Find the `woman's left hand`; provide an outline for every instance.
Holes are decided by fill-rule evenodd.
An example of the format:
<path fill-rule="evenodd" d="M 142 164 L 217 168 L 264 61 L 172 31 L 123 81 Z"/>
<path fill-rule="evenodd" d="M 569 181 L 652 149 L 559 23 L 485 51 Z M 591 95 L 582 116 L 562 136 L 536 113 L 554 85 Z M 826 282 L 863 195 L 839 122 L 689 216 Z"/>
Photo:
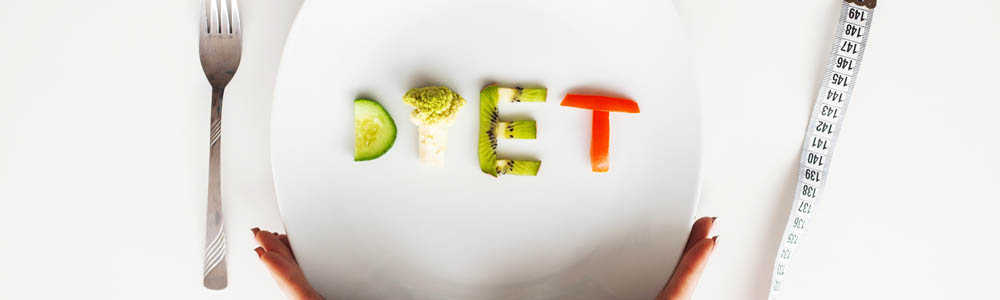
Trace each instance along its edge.
<path fill-rule="evenodd" d="M 263 231 L 258 228 L 253 228 L 252 231 L 256 240 L 261 246 L 254 249 L 260 259 L 268 269 L 279 286 L 290 300 L 322 300 L 324 299 L 311 285 L 306 278 L 295 257 L 288 241 L 287 235 Z"/>

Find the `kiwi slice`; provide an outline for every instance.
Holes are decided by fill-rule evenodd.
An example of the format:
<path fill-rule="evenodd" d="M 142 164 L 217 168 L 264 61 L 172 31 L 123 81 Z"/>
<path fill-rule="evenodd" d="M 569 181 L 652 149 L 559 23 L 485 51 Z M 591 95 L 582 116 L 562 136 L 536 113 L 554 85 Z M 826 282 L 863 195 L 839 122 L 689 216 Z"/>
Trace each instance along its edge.
<path fill-rule="evenodd" d="M 489 175 L 496 177 L 504 174 L 526 176 L 536 176 L 541 162 L 537 161 L 521 161 L 498 159 L 496 152 L 499 139 L 535 139 L 537 131 L 536 122 L 532 120 L 516 121 L 500 121 L 497 106 L 499 102 L 545 102 L 546 89 L 538 89 L 504 88 L 492 85 L 482 89 L 480 97 L 480 109 L 479 158 L 481 171 Z"/>
<path fill-rule="evenodd" d="M 536 139 L 536 122 L 532 120 L 530 121 L 498 122 L 494 131 L 495 136 L 500 139 Z"/>
<path fill-rule="evenodd" d="M 524 161 L 502 160 L 496 160 L 496 174 L 505 175 L 532 176 L 536 176 L 541 164 L 541 161 Z"/>
<path fill-rule="evenodd" d="M 531 88 L 527 89 L 519 87 L 511 88 L 498 87 L 497 91 L 498 93 L 498 102 L 506 103 L 517 102 L 545 102 L 547 97 L 547 89 L 543 88 Z"/>

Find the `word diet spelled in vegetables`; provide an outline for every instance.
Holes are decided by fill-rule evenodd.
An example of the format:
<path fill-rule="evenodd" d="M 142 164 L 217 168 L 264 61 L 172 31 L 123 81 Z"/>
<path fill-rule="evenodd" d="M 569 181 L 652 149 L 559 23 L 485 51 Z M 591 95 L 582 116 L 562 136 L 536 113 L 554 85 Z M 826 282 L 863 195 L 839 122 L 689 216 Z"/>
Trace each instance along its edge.
<path fill-rule="evenodd" d="M 536 176 L 542 162 L 497 158 L 498 139 L 536 139 L 537 126 L 534 120 L 501 121 L 497 105 L 522 102 L 537 103 L 546 102 L 547 88 L 502 87 L 490 84 L 481 90 L 480 95 L 478 154 L 481 172 L 494 177 L 501 175 Z M 444 153 L 447 148 L 447 128 L 453 125 L 458 112 L 467 101 L 449 88 L 440 85 L 413 89 L 404 94 L 403 101 L 414 108 L 409 120 L 418 127 L 419 158 L 424 164 L 441 167 L 444 162 Z M 608 172 L 610 165 L 608 157 L 610 129 L 609 112 L 639 113 L 638 104 L 632 100 L 602 96 L 569 94 L 561 101 L 561 106 L 592 110 L 591 168 L 593 172 Z M 385 154 L 393 146 L 396 136 L 396 126 L 392 118 L 382 106 L 373 100 L 359 99 L 355 101 L 355 161 L 373 160 Z"/>

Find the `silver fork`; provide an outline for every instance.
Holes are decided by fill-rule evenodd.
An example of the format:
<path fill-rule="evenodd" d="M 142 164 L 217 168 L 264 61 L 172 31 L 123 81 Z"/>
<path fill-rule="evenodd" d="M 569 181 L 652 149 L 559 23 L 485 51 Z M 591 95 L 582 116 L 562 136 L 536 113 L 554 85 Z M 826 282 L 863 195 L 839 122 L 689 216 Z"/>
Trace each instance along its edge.
<path fill-rule="evenodd" d="M 217 290 L 224 289 L 227 285 L 227 270 L 226 257 L 227 247 L 221 203 L 220 172 L 220 157 L 222 109 L 224 89 L 231 80 L 239 65 L 241 57 L 241 29 L 238 6 L 238 0 L 232 0 L 231 11 L 227 6 L 227 0 L 212 0 L 206 6 L 206 0 L 201 0 L 200 37 L 200 58 L 203 69 L 212 88 L 210 127 L 210 145 L 209 178 L 207 205 L 207 216 L 203 283 L 206 288 Z"/>

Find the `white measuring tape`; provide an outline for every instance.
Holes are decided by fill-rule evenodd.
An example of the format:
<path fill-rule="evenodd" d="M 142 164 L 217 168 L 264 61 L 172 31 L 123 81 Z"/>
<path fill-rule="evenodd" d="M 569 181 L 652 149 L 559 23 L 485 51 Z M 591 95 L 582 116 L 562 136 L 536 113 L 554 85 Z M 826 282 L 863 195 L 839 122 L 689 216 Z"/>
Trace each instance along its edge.
<path fill-rule="evenodd" d="M 865 50 L 876 0 L 845 0 L 841 10 L 840 23 L 830 59 L 813 110 L 809 125 L 806 131 L 800 162 L 798 181 L 791 211 L 783 234 L 780 240 L 780 246 L 776 256 L 768 300 L 775 300 L 779 294 L 793 254 L 804 234 L 810 218 L 815 212 L 815 207 L 824 188 L 833 152 L 854 87 L 855 81 Z"/>

